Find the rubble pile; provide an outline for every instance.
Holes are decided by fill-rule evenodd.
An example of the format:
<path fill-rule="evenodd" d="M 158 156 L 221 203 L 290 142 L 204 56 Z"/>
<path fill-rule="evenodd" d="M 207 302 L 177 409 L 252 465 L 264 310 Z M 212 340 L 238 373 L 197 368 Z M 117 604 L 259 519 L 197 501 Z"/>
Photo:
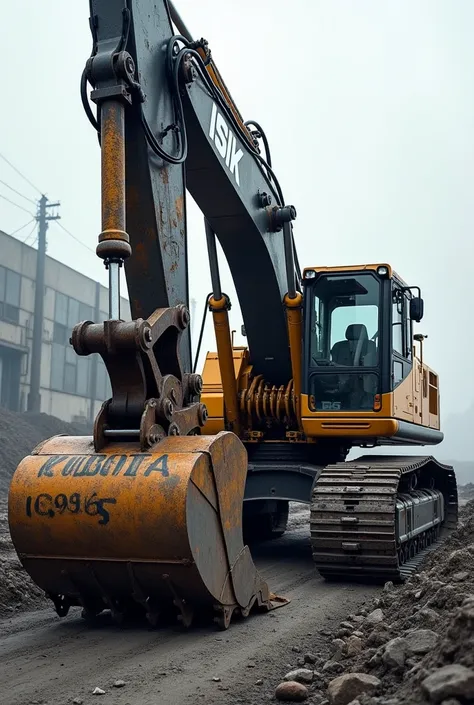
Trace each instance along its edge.
<path fill-rule="evenodd" d="M 77 435 L 88 435 L 92 430 L 80 424 L 72 424 L 61 421 L 55 417 L 42 413 L 16 413 L 0 408 L 0 497 L 6 497 L 11 477 L 19 462 L 32 451 L 37 444 L 46 439 L 58 434 Z"/>
<path fill-rule="evenodd" d="M 467 483 L 467 484 L 459 487 L 459 495 L 461 499 L 462 500 L 466 500 L 468 501 L 474 499 L 474 483 Z"/>
<path fill-rule="evenodd" d="M 0 619 L 9 617 L 26 610 L 38 609 L 47 605 L 49 602 L 42 591 L 34 584 L 25 572 L 16 556 L 16 555 L 10 543 L 9 550 L 0 552 Z"/>
<path fill-rule="evenodd" d="M 419 571 L 400 587 L 387 582 L 381 594 L 357 614 L 350 615 L 327 640 L 328 652 L 320 648 L 319 653 L 307 654 L 298 659 L 294 669 L 284 677 L 275 694 L 277 700 L 307 701 L 313 705 L 464 705 L 474 702 L 474 501 L 470 500 L 461 510 L 458 528 L 440 547 L 428 555 Z"/>
<path fill-rule="evenodd" d="M 10 539 L 7 516 L 7 497 L 10 480 L 19 462 L 41 441 L 58 434 L 81 435 L 90 433 L 90 429 L 78 424 L 69 424 L 46 414 L 16 413 L 1 409 L 0 414 L 0 618 L 8 617 L 22 610 L 39 608 L 47 603 L 44 593 L 31 581 L 18 560 Z"/>

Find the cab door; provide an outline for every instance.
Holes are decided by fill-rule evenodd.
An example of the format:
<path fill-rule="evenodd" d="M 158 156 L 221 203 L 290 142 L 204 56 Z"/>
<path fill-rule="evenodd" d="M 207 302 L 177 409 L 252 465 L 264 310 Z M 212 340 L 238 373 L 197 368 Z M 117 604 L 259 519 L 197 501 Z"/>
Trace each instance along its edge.
<path fill-rule="evenodd" d="M 411 321 L 409 321 L 409 311 L 407 295 L 396 281 L 392 281 L 392 308 L 391 325 L 392 347 L 392 385 L 395 417 L 411 422 L 415 422 L 414 383 L 411 342 Z"/>

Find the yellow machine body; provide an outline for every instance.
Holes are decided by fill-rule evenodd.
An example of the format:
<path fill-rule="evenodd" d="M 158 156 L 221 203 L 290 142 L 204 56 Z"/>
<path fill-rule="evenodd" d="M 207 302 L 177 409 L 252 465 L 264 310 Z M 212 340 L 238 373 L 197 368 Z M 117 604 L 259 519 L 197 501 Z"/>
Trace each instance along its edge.
<path fill-rule="evenodd" d="M 285 386 L 273 387 L 261 380 L 256 386 L 248 349 L 236 346 L 232 351 L 240 411 L 245 420 L 241 437 L 246 441 L 275 440 L 268 431 L 271 427 L 280 424 L 285 427 L 280 440 L 313 442 L 344 439 L 351 445 L 379 445 L 430 444 L 440 442 L 440 402 L 438 376 L 423 360 L 422 342 L 412 346 L 412 369 L 393 391 L 378 395 L 377 404 L 373 409 L 361 411 L 316 411 L 312 397 L 306 393 L 297 394 L 295 389 L 290 390 L 295 402 L 285 414 Z M 221 379 L 218 353 L 208 352 L 202 373 L 203 381 L 202 399 L 209 411 L 209 417 L 203 429 L 203 433 L 216 433 L 226 428 L 225 399 L 230 393 Z M 298 386 L 301 390 L 302 344 L 302 320 L 295 318 L 296 308 L 287 306 L 289 302 L 285 298 L 288 314 L 289 340 L 293 368 L 298 370 Z M 388 280 L 398 276 L 388 264 L 375 263 L 366 265 L 306 268 L 303 277 L 309 272 L 332 274 L 347 274 L 378 270 L 385 266 Z"/>

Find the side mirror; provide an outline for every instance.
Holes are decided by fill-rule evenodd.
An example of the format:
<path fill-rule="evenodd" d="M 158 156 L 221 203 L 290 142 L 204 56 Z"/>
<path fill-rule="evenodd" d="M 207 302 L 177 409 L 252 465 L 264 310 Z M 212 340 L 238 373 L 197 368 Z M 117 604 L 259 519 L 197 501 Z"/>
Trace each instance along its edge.
<path fill-rule="evenodd" d="M 424 300 L 420 297 L 415 297 L 410 300 L 410 318 L 414 321 L 418 323 L 422 320 L 424 313 Z"/>

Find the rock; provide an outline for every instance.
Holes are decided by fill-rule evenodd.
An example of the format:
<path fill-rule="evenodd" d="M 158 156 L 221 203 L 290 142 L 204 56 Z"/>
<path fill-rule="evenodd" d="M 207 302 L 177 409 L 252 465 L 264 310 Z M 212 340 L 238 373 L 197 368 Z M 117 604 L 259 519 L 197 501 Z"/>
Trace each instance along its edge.
<path fill-rule="evenodd" d="M 317 659 L 316 655 L 310 652 L 309 652 L 305 654 L 304 655 L 304 661 L 305 663 L 314 664 L 316 663 Z"/>
<path fill-rule="evenodd" d="M 288 681 L 279 684 L 275 691 L 275 696 L 277 700 L 283 701 L 302 702 L 308 697 L 308 690 L 305 685 L 302 684 L 295 681 Z"/>
<path fill-rule="evenodd" d="M 361 631 L 358 630 L 353 632 L 353 636 L 358 636 L 356 637 L 362 638 L 364 637 L 364 633 Z"/>
<path fill-rule="evenodd" d="M 296 646 L 292 646 L 292 651 L 298 653 L 302 652 L 301 651 L 300 647 Z"/>
<path fill-rule="evenodd" d="M 418 612 L 418 615 L 423 618 L 424 622 L 432 624 L 434 627 L 439 621 L 440 617 L 438 613 L 433 609 L 425 607 Z"/>
<path fill-rule="evenodd" d="M 422 596 L 424 591 L 420 590 L 416 592 L 414 596 L 416 600 L 419 600 Z"/>
<path fill-rule="evenodd" d="M 72 700 L 73 705 L 83 705 L 83 700 L 81 698 L 77 697 L 75 698 Z"/>
<path fill-rule="evenodd" d="M 123 680 L 119 680 L 121 679 L 117 680 L 116 680 L 113 685 L 116 688 L 121 688 L 125 686 L 126 684 L 127 683 Z"/>
<path fill-rule="evenodd" d="M 220 682 L 221 680 L 221 678 L 216 676 L 211 679 L 215 682 Z"/>
<path fill-rule="evenodd" d="M 385 665 L 390 668 L 403 668 L 405 663 L 407 648 L 408 648 L 407 641 L 401 637 L 397 637 L 388 642 L 385 647 L 382 657 L 382 660 Z"/>
<path fill-rule="evenodd" d="M 394 583 L 391 581 L 387 581 L 384 586 L 383 591 L 385 592 L 389 592 L 393 590 L 394 588 Z"/>
<path fill-rule="evenodd" d="M 352 630 L 352 626 L 351 625 L 351 629 L 345 628 L 340 628 L 336 633 L 336 637 L 340 639 L 347 637 L 351 634 Z"/>
<path fill-rule="evenodd" d="M 291 671 L 284 676 L 284 681 L 295 681 L 307 684 L 313 682 L 313 671 L 305 668 L 299 668 Z"/>
<path fill-rule="evenodd" d="M 461 582 L 469 578 L 469 572 L 465 571 L 461 571 L 456 573 L 452 575 L 452 580 L 456 582 Z"/>
<path fill-rule="evenodd" d="M 363 643 L 361 639 L 357 636 L 352 635 L 352 636 L 348 638 L 347 642 L 346 651 L 348 657 L 352 657 L 358 654 L 362 651 Z"/>
<path fill-rule="evenodd" d="M 457 699 L 453 698 L 448 698 L 450 699 L 443 700 L 441 704 L 442 705 L 461 705 L 461 704 Z"/>
<path fill-rule="evenodd" d="M 367 615 L 365 619 L 368 623 L 374 625 L 379 624 L 383 621 L 384 617 L 382 609 L 378 608 L 373 611 Z"/>
<path fill-rule="evenodd" d="M 376 647 L 385 644 L 388 640 L 390 635 L 383 625 L 378 625 L 369 635 L 367 638 L 367 645 Z"/>
<path fill-rule="evenodd" d="M 304 667 L 306 662 L 305 661 L 303 657 L 299 657 L 297 660 L 296 664 L 299 668 L 303 668 Z"/>
<path fill-rule="evenodd" d="M 418 681 L 428 676 L 430 673 L 423 668 L 421 663 L 417 663 L 407 671 L 406 670 L 405 676 L 409 679 L 412 675 L 417 674 L 418 676 Z M 405 667 L 408 667 L 408 660 Z"/>
<path fill-rule="evenodd" d="M 350 617 L 350 621 L 355 623 L 357 624 L 361 624 L 364 620 L 364 616 L 360 615 L 351 615 Z"/>
<path fill-rule="evenodd" d="M 459 697 L 467 699 L 474 698 L 474 671 L 464 666 L 457 664 L 451 664 L 440 668 L 431 673 L 428 677 L 424 679 L 421 685 L 424 691 L 433 703 L 440 703 L 444 700 L 451 697 Z"/>
<path fill-rule="evenodd" d="M 460 566 L 468 564 L 472 561 L 474 549 L 474 545 L 470 545 L 459 549 L 452 552 L 447 562 L 452 566 L 456 565 L 456 564 Z"/>
<path fill-rule="evenodd" d="M 330 631 L 326 629 L 320 629 L 319 632 L 322 636 L 331 636 L 331 631 Z"/>
<path fill-rule="evenodd" d="M 323 672 L 335 673 L 339 673 L 343 671 L 343 666 L 339 662 L 330 660 L 325 663 L 323 667 Z"/>
<path fill-rule="evenodd" d="M 333 646 L 335 647 L 335 651 L 340 651 L 340 652 L 344 651 L 346 646 L 346 642 L 343 639 L 337 638 L 332 641 Z"/>
<path fill-rule="evenodd" d="M 342 628 L 349 629 L 351 632 L 353 628 L 353 627 L 352 623 L 348 621 L 344 621 L 340 623 L 340 627 Z"/>
<path fill-rule="evenodd" d="M 102 689 L 98 687 L 96 687 L 92 692 L 92 694 L 97 695 L 105 694 L 105 690 Z"/>
<path fill-rule="evenodd" d="M 369 669 L 372 669 L 378 667 L 382 662 L 382 655 L 380 651 L 381 650 L 376 650 L 375 653 L 367 658 L 365 664 Z"/>
<path fill-rule="evenodd" d="M 259 685 L 263 685 L 263 679 L 258 679 L 255 684 L 256 685 L 261 686 Z"/>
<path fill-rule="evenodd" d="M 381 682 L 378 678 L 364 673 L 349 673 L 338 677 L 331 681 L 328 686 L 328 694 L 331 705 L 348 705 L 360 695 L 365 694 L 372 695 L 379 686 Z"/>
<path fill-rule="evenodd" d="M 439 635 L 434 631 L 427 629 L 421 629 L 410 632 L 405 635 L 408 650 L 413 654 L 424 655 L 433 649 L 436 645 L 439 639 Z"/>

